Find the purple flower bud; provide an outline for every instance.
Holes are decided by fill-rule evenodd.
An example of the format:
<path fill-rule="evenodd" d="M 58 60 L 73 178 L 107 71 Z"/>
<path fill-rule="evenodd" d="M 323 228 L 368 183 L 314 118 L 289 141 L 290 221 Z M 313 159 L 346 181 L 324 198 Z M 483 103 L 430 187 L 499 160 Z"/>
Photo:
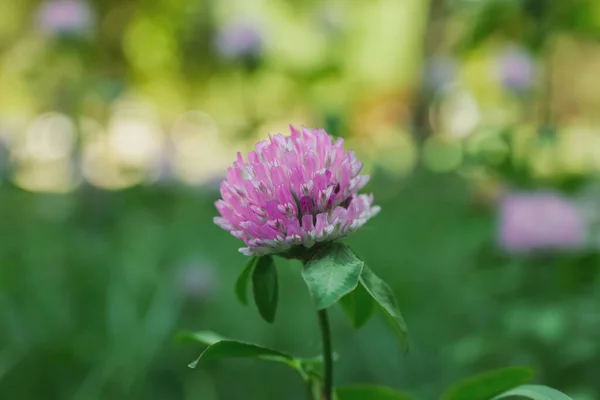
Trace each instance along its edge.
<path fill-rule="evenodd" d="M 94 23 L 94 16 L 93 11 L 87 2 L 83 0 L 47 0 L 39 7 L 37 16 L 40 29 L 45 33 L 49 35 L 70 34 L 84 34 L 92 28 Z"/>
<path fill-rule="evenodd" d="M 263 35 L 257 23 L 247 20 L 235 20 L 221 27 L 216 38 L 216 47 L 219 53 L 225 58 L 248 57 L 256 56 L 261 52 L 264 42 Z"/>
<path fill-rule="evenodd" d="M 535 72 L 535 66 L 531 55 L 523 49 L 517 46 L 513 46 L 502 52 L 498 60 L 498 73 L 499 79 L 504 86 L 509 89 L 519 91 L 523 91 L 531 87 L 533 83 Z"/>

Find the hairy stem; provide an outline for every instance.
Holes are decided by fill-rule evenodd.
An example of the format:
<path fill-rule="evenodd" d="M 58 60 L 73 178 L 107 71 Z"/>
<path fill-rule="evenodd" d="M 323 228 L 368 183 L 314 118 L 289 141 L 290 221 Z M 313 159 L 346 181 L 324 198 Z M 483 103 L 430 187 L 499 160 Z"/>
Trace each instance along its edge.
<path fill-rule="evenodd" d="M 327 311 L 325 309 L 318 311 L 319 326 L 321 331 L 323 346 L 324 372 L 323 374 L 322 400 L 332 400 L 333 396 L 333 362 L 331 340 L 331 335 Z"/>

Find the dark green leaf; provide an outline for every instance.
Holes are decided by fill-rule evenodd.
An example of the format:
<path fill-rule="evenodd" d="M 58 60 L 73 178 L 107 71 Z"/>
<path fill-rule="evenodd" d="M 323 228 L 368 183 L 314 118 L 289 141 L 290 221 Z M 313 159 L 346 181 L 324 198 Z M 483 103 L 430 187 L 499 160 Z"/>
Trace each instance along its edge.
<path fill-rule="evenodd" d="M 259 257 L 252 257 L 247 263 L 237 280 L 235 286 L 235 292 L 238 299 L 242 304 L 246 305 L 248 304 L 247 293 L 248 281 L 253 270 L 255 266 L 259 259 Z"/>
<path fill-rule="evenodd" d="M 369 294 L 362 285 L 358 285 L 355 290 L 343 297 L 340 302 L 341 306 L 345 313 L 349 318 L 352 324 L 355 328 L 359 328 L 365 324 L 370 318 L 374 309 L 373 305 L 373 300 Z"/>
<path fill-rule="evenodd" d="M 510 389 L 514 388 L 530 381 L 533 375 L 533 371 L 525 367 L 508 367 L 491 371 L 468 378 L 455 384 L 446 391 L 443 396 L 443 400 L 489 400 L 495 396 L 499 395 Z"/>
<path fill-rule="evenodd" d="M 507 391 L 498 396 L 494 397 L 492 400 L 498 400 L 511 397 L 522 397 L 534 400 L 574 400 L 558 390 L 546 386 L 538 385 L 523 385 Z"/>
<path fill-rule="evenodd" d="M 315 301 L 317 309 L 321 310 L 329 307 L 334 304 L 341 298 L 356 288 L 364 263 L 354 255 L 354 254 L 346 245 L 339 243 L 333 243 L 320 251 L 306 264 L 302 271 L 302 276 L 308 286 L 310 292 Z"/>
<path fill-rule="evenodd" d="M 405 349 L 408 349 L 408 332 L 406 324 L 400 312 L 398 304 L 394 294 L 390 286 L 376 275 L 365 265 L 362 273 L 360 277 L 360 282 L 384 312 L 385 315 L 392 325 Z"/>
<path fill-rule="evenodd" d="M 295 361 L 293 357 L 285 353 L 281 352 L 257 345 L 233 340 L 225 339 L 213 332 L 206 331 L 204 332 L 185 333 L 180 335 L 180 339 L 192 340 L 208 346 L 202 353 L 189 367 L 195 368 L 198 362 L 202 359 L 206 360 L 210 359 L 229 358 L 255 358 L 284 363 L 291 366 Z"/>
<path fill-rule="evenodd" d="M 394 390 L 390 388 L 380 386 L 360 385 L 350 386 L 338 388 L 336 389 L 336 393 L 339 399 L 340 400 L 413 400 L 412 396 Z"/>
<path fill-rule="evenodd" d="M 261 256 L 258 260 L 253 270 L 252 275 L 253 290 L 255 302 L 260 314 L 264 320 L 270 323 L 274 322 L 278 299 L 278 284 L 277 271 L 272 256 Z"/>

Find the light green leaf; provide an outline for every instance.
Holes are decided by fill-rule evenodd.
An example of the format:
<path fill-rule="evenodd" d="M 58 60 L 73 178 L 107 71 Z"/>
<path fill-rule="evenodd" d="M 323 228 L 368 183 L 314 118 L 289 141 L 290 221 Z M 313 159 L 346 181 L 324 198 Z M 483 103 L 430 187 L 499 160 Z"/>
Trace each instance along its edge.
<path fill-rule="evenodd" d="M 206 331 L 202 332 L 184 333 L 179 335 L 180 339 L 191 340 L 208 346 L 196 360 L 189 365 L 190 368 L 195 368 L 197 364 L 201 359 L 206 360 L 224 358 L 255 358 L 283 363 L 287 365 L 292 365 L 296 360 L 291 356 L 285 353 L 258 345 L 226 339 L 213 332 Z"/>
<path fill-rule="evenodd" d="M 274 323 L 278 300 L 278 280 L 276 267 L 272 256 L 261 256 L 258 260 L 252 272 L 252 277 L 254 300 L 260 314 L 264 320 L 270 323 Z"/>
<path fill-rule="evenodd" d="M 407 394 L 399 392 L 387 387 L 380 386 L 360 385 L 350 386 L 338 388 L 335 390 L 339 400 L 413 400 L 414 398 Z"/>
<path fill-rule="evenodd" d="M 498 396 L 495 397 L 491 400 L 497 400 L 512 397 L 522 397 L 534 400 L 573 400 L 572 398 L 557 390 L 543 385 L 523 385 L 507 391 Z"/>
<path fill-rule="evenodd" d="M 306 371 L 314 372 L 320 375 L 321 371 L 322 371 L 323 367 L 324 360 L 322 355 L 318 355 L 318 356 L 306 358 L 296 358 L 301 364 Z M 332 355 L 333 362 L 338 361 L 339 356 L 335 351 Z"/>
<path fill-rule="evenodd" d="M 385 316 L 390 322 L 394 328 L 396 333 L 405 349 L 408 350 L 408 329 L 399 309 L 398 303 L 390 286 L 376 275 L 365 265 L 362 273 L 360 277 L 360 282 L 367 291 L 384 312 Z"/>
<path fill-rule="evenodd" d="M 333 243 L 317 253 L 305 266 L 302 271 L 302 276 L 308 286 L 310 293 L 315 301 L 317 309 L 321 310 L 328 308 L 357 287 L 360 275 L 362 271 L 364 263 L 354 255 L 354 254 L 346 245 L 339 243 Z"/>
<path fill-rule="evenodd" d="M 176 338 L 179 341 L 189 341 L 202 344 L 209 346 L 223 340 L 227 340 L 228 339 L 212 331 L 207 331 L 189 332 L 185 331 L 178 334 Z"/>
<path fill-rule="evenodd" d="M 259 259 L 259 257 L 252 257 L 247 263 L 243 270 L 239 276 L 235 284 L 235 290 L 236 296 L 241 303 L 245 305 L 249 304 L 248 303 L 247 294 L 248 281 L 253 270 Z"/>
<path fill-rule="evenodd" d="M 340 300 L 340 304 L 343 310 L 350 320 L 353 326 L 358 329 L 364 325 L 369 320 L 372 315 L 374 308 L 373 300 L 369 294 L 362 285 L 358 285 L 355 290 L 346 295 Z"/>
<path fill-rule="evenodd" d="M 533 376 L 533 372 L 530 368 L 524 367 L 507 367 L 480 374 L 466 379 L 455 384 L 446 391 L 441 399 L 446 400 L 488 400 L 511 389 L 530 381 Z"/>

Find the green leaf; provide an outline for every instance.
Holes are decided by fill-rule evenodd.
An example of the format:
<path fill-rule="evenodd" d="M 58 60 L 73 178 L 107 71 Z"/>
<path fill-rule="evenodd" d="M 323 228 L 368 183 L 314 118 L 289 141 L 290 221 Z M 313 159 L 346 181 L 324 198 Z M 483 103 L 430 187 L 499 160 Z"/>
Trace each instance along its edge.
<path fill-rule="evenodd" d="M 441 399 L 446 400 L 488 400 L 511 389 L 530 381 L 533 376 L 533 372 L 530 368 L 524 367 L 508 367 L 491 371 L 468 378 L 455 384 L 446 391 Z"/>
<path fill-rule="evenodd" d="M 347 246 L 340 243 L 333 243 L 318 252 L 305 266 L 302 271 L 302 276 L 308 286 L 310 293 L 315 301 L 317 309 L 321 310 L 329 307 L 334 304 L 344 296 L 352 291 L 357 287 L 360 275 L 362 271 L 364 263 L 354 255 L 354 253 Z"/>
<path fill-rule="evenodd" d="M 308 383 L 313 380 L 319 380 L 323 361 L 322 356 L 303 358 L 294 357 L 289 354 L 258 345 L 235 340 L 231 340 L 211 331 L 202 331 L 198 332 L 183 332 L 177 335 L 176 339 L 179 341 L 189 341 L 208 346 L 195 361 L 189 364 L 189 368 L 195 368 L 200 360 L 227 358 L 255 358 L 263 360 L 285 364 L 295 370 L 304 381 Z M 333 353 L 333 358 L 337 361 L 337 354 Z"/>
<path fill-rule="evenodd" d="M 358 285 L 355 290 L 343 297 L 340 301 L 343 310 L 350 320 L 353 326 L 358 329 L 364 325 L 369 320 L 372 315 L 374 308 L 373 300 L 369 294 L 362 285 Z"/>
<path fill-rule="evenodd" d="M 413 400 L 413 397 L 407 394 L 399 392 L 387 387 L 380 386 L 360 385 L 350 386 L 338 388 L 336 389 L 336 393 L 339 399 L 340 400 Z"/>
<path fill-rule="evenodd" d="M 191 332 L 186 331 L 179 333 L 176 337 L 176 339 L 181 342 L 188 341 L 195 343 L 200 343 L 209 346 L 223 340 L 227 340 L 228 339 L 212 331 L 207 331 Z"/>
<path fill-rule="evenodd" d="M 254 300 L 260 314 L 264 320 L 270 323 L 274 322 L 278 299 L 278 280 L 276 267 L 272 256 L 261 256 L 258 260 L 252 272 L 252 277 Z"/>
<path fill-rule="evenodd" d="M 507 391 L 498 396 L 495 397 L 491 400 L 497 400 L 512 397 L 522 397 L 534 400 L 573 400 L 572 398 L 557 390 L 543 385 L 523 385 Z"/>
<path fill-rule="evenodd" d="M 191 368 L 195 368 L 197 364 L 200 360 L 205 360 L 225 358 L 255 358 L 283 363 L 287 365 L 291 365 L 297 361 L 291 356 L 285 353 L 258 345 L 226 339 L 213 332 L 207 331 L 202 332 L 184 333 L 179 335 L 180 339 L 191 340 L 208 346 L 195 361 L 188 365 Z"/>
<path fill-rule="evenodd" d="M 396 333 L 405 349 L 408 350 L 408 329 L 399 309 L 398 303 L 390 286 L 376 275 L 365 265 L 362 273 L 360 277 L 360 282 L 366 290 L 384 312 L 385 315 L 394 328 Z"/>
<path fill-rule="evenodd" d="M 243 305 L 248 305 L 247 292 L 248 281 L 253 270 L 255 266 L 259 259 L 259 257 L 252 257 L 248 262 L 239 276 L 235 284 L 235 292 L 238 299 Z"/>

